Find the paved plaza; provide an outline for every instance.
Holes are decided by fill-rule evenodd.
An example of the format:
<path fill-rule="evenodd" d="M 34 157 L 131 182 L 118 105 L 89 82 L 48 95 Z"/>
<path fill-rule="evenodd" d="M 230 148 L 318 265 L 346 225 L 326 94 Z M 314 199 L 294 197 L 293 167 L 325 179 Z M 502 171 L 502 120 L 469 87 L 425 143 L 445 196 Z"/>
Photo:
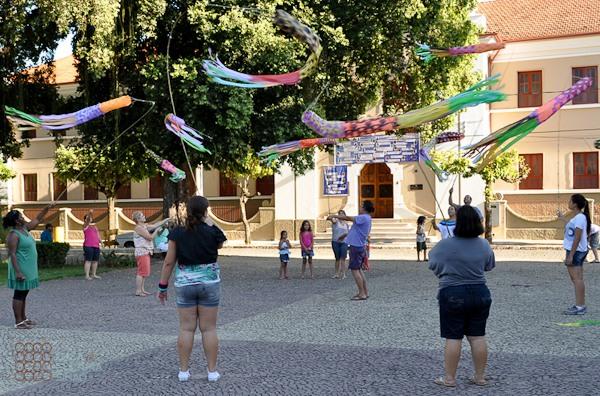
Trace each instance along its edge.
<path fill-rule="evenodd" d="M 497 250 L 498 267 L 487 276 L 494 300 L 488 325 L 490 352 L 488 373 L 490 386 L 483 388 L 466 383 L 471 373 L 470 356 L 466 348 L 459 370 L 457 389 L 444 389 L 431 381 L 443 373 L 443 341 L 439 336 L 436 295 L 437 280 L 424 264 L 413 261 L 414 251 L 373 250 L 372 270 L 368 274 L 370 299 L 362 302 L 349 301 L 355 290 L 353 280 L 331 280 L 332 264 L 328 250 L 316 251 L 316 280 L 299 280 L 300 260 L 294 257 L 290 265 L 292 280 L 276 280 L 278 265 L 275 249 L 264 250 L 228 249 L 222 259 L 222 301 L 219 320 L 220 349 L 219 368 L 223 378 L 213 385 L 206 382 L 206 372 L 199 335 L 192 358 L 192 380 L 186 384 L 177 382 L 177 357 L 175 346 L 178 324 L 172 293 L 167 306 L 161 306 L 154 297 L 142 298 L 133 296 L 134 268 L 105 273 L 102 280 L 89 282 L 79 279 L 48 281 L 29 295 L 29 316 L 41 323 L 35 330 L 19 331 L 12 329 L 11 290 L 0 289 L 0 393 L 19 395 L 156 395 L 161 394 L 186 395 L 440 395 L 597 395 L 600 384 L 600 326 L 570 327 L 558 325 L 583 319 L 600 319 L 600 264 L 586 264 L 585 273 L 589 313 L 582 317 L 566 317 L 560 313 L 573 302 L 573 292 L 558 250 Z M 18 362 L 27 346 L 45 346 L 49 352 L 39 359 L 49 361 L 50 381 L 30 382 L 20 379 Z M 155 290 L 161 263 L 156 261 L 148 289 Z"/>

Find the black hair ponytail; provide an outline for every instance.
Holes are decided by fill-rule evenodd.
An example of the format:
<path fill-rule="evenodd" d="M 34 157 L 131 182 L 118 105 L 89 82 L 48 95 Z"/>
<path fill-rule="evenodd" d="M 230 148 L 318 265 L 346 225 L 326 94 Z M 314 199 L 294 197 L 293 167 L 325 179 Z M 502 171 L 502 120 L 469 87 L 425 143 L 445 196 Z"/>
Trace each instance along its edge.
<path fill-rule="evenodd" d="M 591 221 L 589 203 L 587 199 L 581 194 L 575 194 L 571 196 L 571 200 L 577 207 L 580 211 L 583 210 L 583 213 L 586 218 L 587 227 L 586 231 L 589 238 L 591 230 Z"/>

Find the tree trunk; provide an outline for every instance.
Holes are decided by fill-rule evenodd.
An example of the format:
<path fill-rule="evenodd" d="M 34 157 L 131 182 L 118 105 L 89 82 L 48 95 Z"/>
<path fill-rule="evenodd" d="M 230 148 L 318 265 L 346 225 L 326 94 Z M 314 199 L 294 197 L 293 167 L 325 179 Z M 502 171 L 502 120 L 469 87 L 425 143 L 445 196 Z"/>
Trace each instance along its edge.
<path fill-rule="evenodd" d="M 491 183 L 486 182 L 485 191 L 485 200 L 484 204 L 485 220 L 485 237 L 489 243 L 492 243 L 492 233 L 491 210 L 491 206 L 490 202 L 492 187 Z"/>
<path fill-rule="evenodd" d="M 251 231 L 249 222 L 247 218 L 246 204 L 250 196 L 248 188 L 249 177 L 244 177 L 239 184 L 241 190 L 239 199 L 240 207 L 241 211 L 242 221 L 244 225 L 245 235 L 245 244 L 249 245 L 251 242 Z"/>
<path fill-rule="evenodd" d="M 163 218 L 170 218 L 176 221 L 177 224 L 181 225 L 185 224 L 186 216 L 186 203 L 190 195 L 189 191 L 186 187 L 186 182 L 172 183 L 167 177 L 163 177 L 163 189 L 164 193 L 163 202 Z"/>
<path fill-rule="evenodd" d="M 109 231 L 117 228 L 117 224 L 115 212 L 115 197 L 107 197 L 108 219 L 108 229 Z"/>

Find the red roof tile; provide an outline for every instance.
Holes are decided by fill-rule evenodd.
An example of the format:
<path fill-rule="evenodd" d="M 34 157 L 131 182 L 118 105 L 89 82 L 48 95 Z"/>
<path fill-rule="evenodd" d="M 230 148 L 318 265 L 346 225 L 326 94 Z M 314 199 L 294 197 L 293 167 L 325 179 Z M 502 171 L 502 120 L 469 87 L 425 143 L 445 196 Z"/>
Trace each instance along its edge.
<path fill-rule="evenodd" d="M 68 56 L 54 61 L 54 70 L 55 78 L 53 83 L 60 85 L 61 84 L 68 84 L 76 82 L 77 74 L 77 70 L 75 66 L 76 62 L 72 54 Z M 27 73 L 32 73 L 41 66 L 38 66 L 27 69 Z"/>
<path fill-rule="evenodd" d="M 487 18 L 487 31 L 491 33 L 497 33 L 501 40 L 509 42 L 574 36 L 592 34 L 600 34 L 600 0 L 492 0 L 478 3 L 478 11 Z"/>

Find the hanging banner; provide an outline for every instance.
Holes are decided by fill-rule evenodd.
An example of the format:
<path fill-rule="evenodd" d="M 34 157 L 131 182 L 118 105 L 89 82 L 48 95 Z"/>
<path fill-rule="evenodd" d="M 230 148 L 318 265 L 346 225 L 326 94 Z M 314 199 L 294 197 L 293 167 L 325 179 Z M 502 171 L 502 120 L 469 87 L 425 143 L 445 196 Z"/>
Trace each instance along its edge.
<path fill-rule="evenodd" d="M 390 163 L 417 162 L 419 159 L 419 138 L 418 134 L 410 133 L 399 137 L 395 135 L 374 135 L 364 136 L 340 143 L 335 146 L 335 163 L 341 165 L 363 164 L 374 163 Z"/>
<path fill-rule="evenodd" d="M 343 165 L 339 165 L 335 166 L 327 166 L 323 168 L 323 195 L 330 196 L 343 196 L 349 194 L 348 187 L 347 166 Z"/>

